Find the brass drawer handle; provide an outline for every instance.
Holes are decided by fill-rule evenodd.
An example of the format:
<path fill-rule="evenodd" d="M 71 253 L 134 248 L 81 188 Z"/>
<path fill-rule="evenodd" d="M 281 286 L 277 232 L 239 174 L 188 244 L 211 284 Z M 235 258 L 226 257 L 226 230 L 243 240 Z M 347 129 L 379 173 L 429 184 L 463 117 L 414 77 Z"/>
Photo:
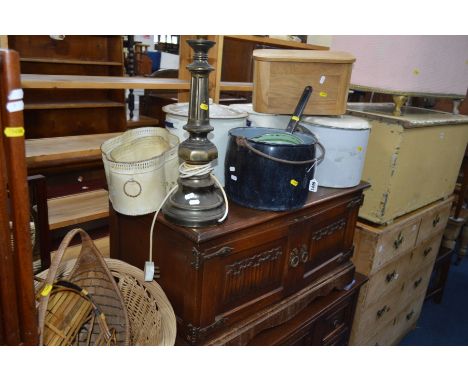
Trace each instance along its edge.
<path fill-rule="evenodd" d="M 333 328 L 335 329 L 339 327 L 342 323 L 339 319 L 335 319 L 333 322 Z"/>
<path fill-rule="evenodd" d="M 302 245 L 300 251 L 300 257 L 302 262 L 305 263 L 309 260 L 308 259 L 309 255 L 308 250 L 306 245 Z"/>
<path fill-rule="evenodd" d="M 393 245 L 394 243 L 394 248 L 397 249 L 400 247 L 404 239 L 404 238 L 401 232 L 398 235 L 397 240 L 396 238 L 394 242 Z"/>
<path fill-rule="evenodd" d="M 406 320 L 409 321 L 412 317 L 414 314 L 414 310 L 411 311 L 411 312 L 406 315 Z"/>
<path fill-rule="evenodd" d="M 391 309 L 387 307 L 387 306 L 386 304 L 383 308 L 377 311 L 377 318 L 381 318 L 384 313 L 389 311 Z"/>
<path fill-rule="evenodd" d="M 414 282 L 414 288 L 417 288 L 420 284 L 422 281 L 422 277 L 419 278 L 419 279 Z"/>
<path fill-rule="evenodd" d="M 423 253 L 424 258 L 425 257 L 432 251 L 432 247 L 429 247 L 425 249 Z"/>
<path fill-rule="evenodd" d="M 289 260 L 289 263 L 292 268 L 296 268 L 299 264 L 300 261 L 299 252 L 297 248 L 294 248 L 291 252 Z"/>
<path fill-rule="evenodd" d="M 437 227 L 436 226 L 440 221 L 440 217 L 438 214 L 435 219 L 434 219 L 432 223 L 433 227 Z"/>
<path fill-rule="evenodd" d="M 386 282 L 389 283 L 393 280 L 396 280 L 398 278 L 399 274 L 395 271 L 392 272 L 386 275 Z"/>

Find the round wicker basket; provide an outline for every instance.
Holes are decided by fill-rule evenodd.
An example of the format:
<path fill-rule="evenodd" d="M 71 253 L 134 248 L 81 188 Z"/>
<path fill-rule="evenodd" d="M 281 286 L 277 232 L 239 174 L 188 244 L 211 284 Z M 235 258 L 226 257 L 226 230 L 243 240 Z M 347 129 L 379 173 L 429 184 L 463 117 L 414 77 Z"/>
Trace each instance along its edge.
<path fill-rule="evenodd" d="M 170 346 L 174 345 L 176 336 L 176 318 L 172 307 L 163 290 L 155 281 L 149 282 L 144 282 L 144 275 L 143 271 L 120 260 L 105 258 L 105 261 L 121 292 L 127 311 L 130 327 L 130 345 Z M 72 270 L 76 260 L 73 259 L 68 261 L 61 263 L 57 272 L 57 278 L 66 277 Z M 47 270 L 37 275 L 40 278 L 45 277 Z M 36 289 L 40 284 L 36 281 Z"/>

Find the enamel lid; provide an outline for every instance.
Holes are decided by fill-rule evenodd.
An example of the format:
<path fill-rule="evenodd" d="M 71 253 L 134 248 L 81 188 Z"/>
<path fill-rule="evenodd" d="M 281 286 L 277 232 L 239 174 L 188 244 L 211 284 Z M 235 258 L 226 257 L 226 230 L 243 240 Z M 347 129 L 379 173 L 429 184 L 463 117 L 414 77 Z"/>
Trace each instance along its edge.
<path fill-rule="evenodd" d="M 257 112 L 253 110 L 253 108 L 252 103 L 248 103 L 246 104 L 230 104 L 229 107 L 240 112 L 245 112 L 249 114 L 259 115 L 268 116 L 276 116 L 280 114 L 270 114 Z"/>
<path fill-rule="evenodd" d="M 339 116 L 331 116 L 327 117 L 321 116 L 308 116 L 302 118 L 301 123 L 316 125 L 332 128 L 344 129 L 355 130 L 365 130 L 370 129 L 370 125 L 367 120 L 358 117 L 347 115 L 341 115 Z"/>
<path fill-rule="evenodd" d="M 209 117 L 216 119 L 230 119 L 245 118 L 249 115 L 247 113 L 239 110 L 236 110 L 227 106 L 214 103 L 213 104 L 210 99 L 209 110 Z M 189 103 L 177 103 L 173 104 L 170 104 L 163 107 L 162 110 L 167 113 L 185 117 L 189 117 L 188 116 Z"/>

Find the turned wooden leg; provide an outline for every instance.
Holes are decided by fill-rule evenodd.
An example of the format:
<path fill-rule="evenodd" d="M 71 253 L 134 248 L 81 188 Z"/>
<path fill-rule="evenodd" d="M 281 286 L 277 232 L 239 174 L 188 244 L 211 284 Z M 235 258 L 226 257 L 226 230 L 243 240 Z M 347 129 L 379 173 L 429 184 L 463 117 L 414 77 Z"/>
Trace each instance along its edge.
<path fill-rule="evenodd" d="M 452 100 L 453 106 L 453 111 L 452 109 L 453 114 L 459 115 L 459 107 L 461 103 L 462 101 L 463 103 L 463 99 L 454 99 Z"/>
<path fill-rule="evenodd" d="M 393 112 L 393 115 L 396 116 L 401 116 L 401 107 L 404 106 L 408 99 L 408 97 L 407 96 L 399 95 L 394 95 L 393 98 L 395 105 Z"/>

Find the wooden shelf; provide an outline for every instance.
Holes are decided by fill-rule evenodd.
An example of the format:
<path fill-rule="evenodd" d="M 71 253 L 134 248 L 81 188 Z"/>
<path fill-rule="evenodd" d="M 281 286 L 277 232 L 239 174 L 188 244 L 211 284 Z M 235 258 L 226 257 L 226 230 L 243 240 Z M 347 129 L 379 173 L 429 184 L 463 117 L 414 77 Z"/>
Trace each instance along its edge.
<path fill-rule="evenodd" d="M 139 115 L 137 119 L 129 120 L 127 120 L 127 128 L 134 128 L 152 126 L 158 126 L 159 124 L 159 120 L 155 118 L 142 115 Z"/>
<path fill-rule="evenodd" d="M 329 50 L 329 47 L 325 46 L 309 44 L 292 41 L 285 40 L 274 38 L 265 37 L 250 35 L 224 35 L 224 38 L 228 38 L 242 41 L 246 41 L 251 42 L 268 45 L 272 45 L 284 48 L 302 49 L 315 50 Z"/>
<path fill-rule="evenodd" d="M 220 86 L 220 90 L 223 91 L 242 91 L 249 92 L 253 91 L 253 83 L 243 82 L 221 82 Z"/>
<path fill-rule="evenodd" d="M 36 63 L 41 63 L 64 64 L 69 64 L 90 65 L 113 66 L 123 66 L 123 62 L 111 61 L 97 61 L 83 60 L 69 59 L 47 58 L 42 58 L 36 57 L 26 58 L 24 57 L 20 59 L 21 62 Z"/>
<path fill-rule="evenodd" d="M 59 166 L 67 164 L 97 161 L 101 160 L 101 152 L 100 147 L 103 142 L 122 133 L 107 133 L 105 134 L 98 134 L 60 137 L 33 139 L 28 139 L 25 141 L 26 155 L 26 162 L 29 169 Z"/>
<path fill-rule="evenodd" d="M 108 204 L 108 192 L 105 190 L 97 190 L 78 194 L 74 194 L 48 200 L 49 222 L 49 229 L 52 230 L 91 221 L 108 217 L 109 213 Z"/>
<path fill-rule="evenodd" d="M 60 109 L 71 109 L 94 108 L 102 108 L 123 107 L 126 105 L 120 102 L 104 101 L 71 101 L 69 102 L 29 102 L 25 103 L 25 110 L 37 110 Z"/>
<path fill-rule="evenodd" d="M 190 87 L 190 81 L 168 78 L 125 77 L 99 76 L 58 75 L 22 74 L 21 79 L 22 87 L 26 89 L 145 89 L 168 90 L 188 90 Z"/>

